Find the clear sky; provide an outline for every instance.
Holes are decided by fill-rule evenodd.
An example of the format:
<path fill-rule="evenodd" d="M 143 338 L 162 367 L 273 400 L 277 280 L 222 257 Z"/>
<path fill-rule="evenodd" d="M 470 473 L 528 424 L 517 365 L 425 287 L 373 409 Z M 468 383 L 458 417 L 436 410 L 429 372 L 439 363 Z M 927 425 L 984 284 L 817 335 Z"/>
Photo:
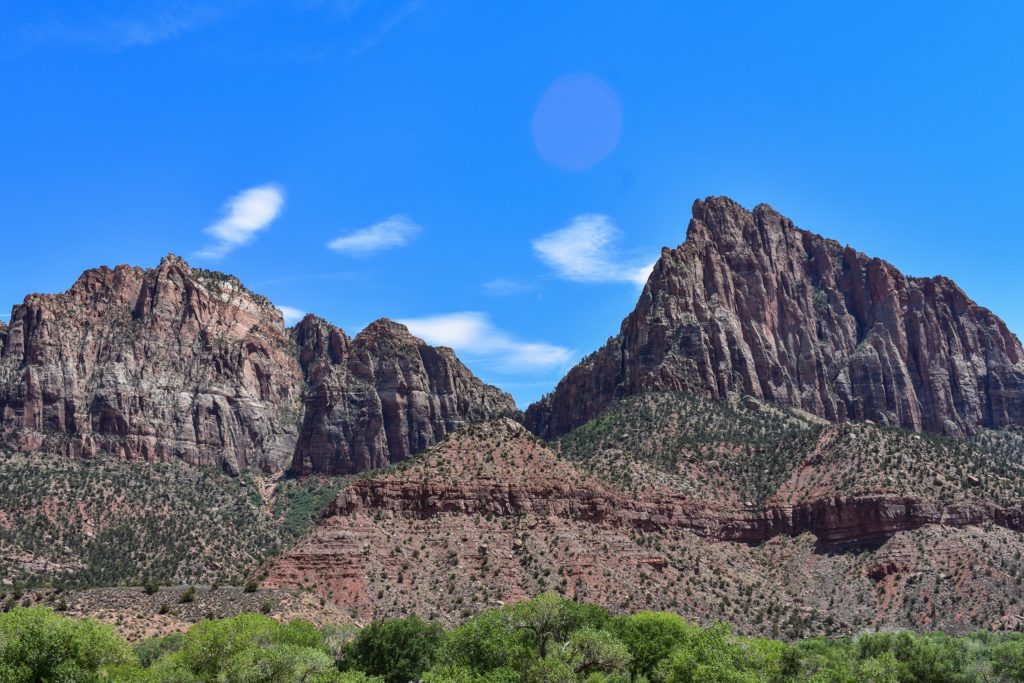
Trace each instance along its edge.
<path fill-rule="evenodd" d="M 502 2 L 345 0 L 68 2 L 0 1 L 0 308 L 3 316 L 28 293 L 62 291 L 87 267 L 125 263 L 152 266 L 171 251 L 198 265 L 230 272 L 289 312 L 313 311 L 353 334 L 378 316 L 405 320 L 427 340 L 452 344 L 472 369 L 526 403 L 551 389 L 567 368 L 614 333 L 640 293 L 637 283 L 662 246 L 681 243 L 694 198 L 723 193 L 750 207 L 765 201 L 801 225 L 888 260 L 912 275 L 950 275 L 974 298 L 1024 333 L 1024 218 L 1020 207 L 1024 178 L 1024 4 L 1009 2 Z"/>

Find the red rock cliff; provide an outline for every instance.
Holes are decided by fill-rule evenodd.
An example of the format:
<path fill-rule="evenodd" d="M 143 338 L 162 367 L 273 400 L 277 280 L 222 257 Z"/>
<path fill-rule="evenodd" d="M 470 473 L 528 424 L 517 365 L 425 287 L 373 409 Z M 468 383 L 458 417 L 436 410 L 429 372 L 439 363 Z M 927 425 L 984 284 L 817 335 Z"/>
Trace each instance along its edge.
<path fill-rule="evenodd" d="M 344 474 L 380 467 L 406 458 L 442 440 L 445 435 L 466 424 L 517 411 L 511 396 L 478 380 L 447 347 L 432 347 L 410 334 L 406 326 L 384 319 L 372 323 L 351 340 L 339 329 L 313 316 L 307 316 L 294 331 L 308 383 L 304 417 L 292 466 L 293 471 Z"/>
<path fill-rule="evenodd" d="M 430 445 L 461 423 L 515 411 L 511 397 L 477 380 L 447 349 L 432 349 L 394 323 L 379 321 L 350 342 L 343 332 L 311 317 L 291 335 L 277 309 L 266 299 L 245 289 L 236 278 L 191 267 L 173 254 L 151 270 L 127 266 L 86 271 L 68 291 L 55 295 L 30 295 L 12 311 L 9 325 L 0 328 L 0 444 L 13 450 L 54 452 L 80 458 L 105 453 L 127 460 L 181 459 L 194 464 L 221 466 L 234 473 L 247 467 L 275 471 L 297 464 L 306 470 L 351 472 L 399 460 Z"/>
<path fill-rule="evenodd" d="M 554 438 L 593 418 L 618 398 L 648 391 L 689 391 L 713 397 L 744 394 L 799 408 L 831 420 L 864 419 L 917 431 L 957 434 L 1024 424 L 1024 348 L 996 315 L 973 302 L 957 285 L 945 277 L 919 278 L 904 276 L 891 265 L 799 228 L 765 204 L 748 211 L 726 198 L 712 197 L 695 203 L 685 242 L 674 250 L 664 249 L 634 310 L 623 322 L 619 335 L 568 373 L 552 395 L 527 409 L 526 422 L 534 433 Z"/>

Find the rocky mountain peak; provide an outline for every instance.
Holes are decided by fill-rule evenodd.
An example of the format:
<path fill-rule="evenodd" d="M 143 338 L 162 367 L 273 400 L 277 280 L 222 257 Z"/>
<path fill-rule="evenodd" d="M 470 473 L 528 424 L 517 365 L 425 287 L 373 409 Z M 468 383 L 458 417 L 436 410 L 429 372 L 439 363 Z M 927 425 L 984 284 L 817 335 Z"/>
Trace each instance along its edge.
<path fill-rule="evenodd" d="M 451 349 L 431 346 L 410 333 L 405 325 L 383 318 L 371 323 L 349 341 L 339 329 L 318 322 L 316 335 L 303 328 L 297 335 L 308 387 L 306 411 L 292 468 L 293 472 L 352 473 L 393 463 L 440 442 L 449 432 L 469 423 L 518 412 L 510 395 L 479 380 L 459 360 Z M 304 319 L 300 327 L 310 327 Z"/>
<path fill-rule="evenodd" d="M 415 339 L 406 325 L 397 322 L 385 317 L 382 317 L 368 324 L 360 333 L 361 336 L 372 337 L 385 336 L 398 338 Z"/>
<path fill-rule="evenodd" d="M 689 391 L 714 397 L 746 395 L 805 410 L 831 420 L 865 419 L 918 431 L 968 435 L 983 427 L 1001 428 L 1024 423 L 1024 352 L 1020 342 L 994 313 L 978 305 L 947 278 L 916 278 L 903 275 L 891 264 L 797 227 L 764 203 L 749 211 L 724 196 L 695 201 L 685 243 L 673 250 L 664 250 L 633 312 L 624 320 L 619 335 L 569 373 L 553 394 L 527 411 L 527 424 L 538 434 L 555 437 L 589 420 L 619 398 L 647 391 Z"/>
<path fill-rule="evenodd" d="M 235 276 L 193 267 L 172 253 L 150 270 L 125 265 L 87 270 L 66 293 L 29 296 L 12 311 L 10 324 L 0 328 L 0 445 L 13 450 L 56 452 L 80 458 L 106 453 L 127 460 L 182 460 L 195 464 L 222 466 L 232 473 L 247 468 L 275 471 L 303 462 L 313 471 L 355 471 L 399 460 L 438 441 L 457 425 L 514 411 L 510 396 L 479 381 L 448 349 L 433 349 L 390 320 L 374 323 L 354 342 L 340 329 L 315 316 L 306 316 L 293 330 L 286 330 L 281 313 L 264 297 L 247 289 Z"/>
<path fill-rule="evenodd" d="M 317 361 L 323 361 L 333 364 L 340 363 L 346 353 L 351 342 L 344 331 L 319 317 L 313 314 L 307 314 L 295 327 L 292 333 L 299 350 L 299 360 L 305 372 L 309 374 L 311 364 Z"/>
<path fill-rule="evenodd" d="M 158 270 L 163 270 L 171 268 L 179 268 L 185 270 L 186 272 L 190 270 L 188 263 L 181 257 L 171 252 L 170 252 L 163 256 L 158 265 Z"/>

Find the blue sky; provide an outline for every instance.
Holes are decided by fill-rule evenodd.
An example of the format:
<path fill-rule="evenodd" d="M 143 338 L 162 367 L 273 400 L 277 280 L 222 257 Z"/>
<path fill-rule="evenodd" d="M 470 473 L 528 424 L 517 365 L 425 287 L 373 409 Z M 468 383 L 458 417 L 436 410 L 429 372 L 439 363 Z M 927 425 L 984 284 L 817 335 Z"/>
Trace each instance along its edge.
<path fill-rule="evenodd" d="M 552 388 L 567 368 L 614 333 L 640 293 L 637 283 L 662 246 L 681 243 L 694 198 L 723 193 L 748 206 L 766 201 L 801 225 L 889 260 L 911 275 L 947 274 L 1020 333 L 1024 331 L 1022 190 L 1024 183 L 1024 11 L 1019 3 L 460 2 L 367 0 L 75 2 L 0 2 L 0 214 L 4 251 L 0 303 L 4 315 L 28 293 L 62 291 L 87 267 L 125 263 L 154 266 L 167 251 L 235 275 L 282 307 L 317 313 L 352 333 L 381 315 L 412 322 L 421 336 L 453 345 L 474 371 L 526 403 Z"/>

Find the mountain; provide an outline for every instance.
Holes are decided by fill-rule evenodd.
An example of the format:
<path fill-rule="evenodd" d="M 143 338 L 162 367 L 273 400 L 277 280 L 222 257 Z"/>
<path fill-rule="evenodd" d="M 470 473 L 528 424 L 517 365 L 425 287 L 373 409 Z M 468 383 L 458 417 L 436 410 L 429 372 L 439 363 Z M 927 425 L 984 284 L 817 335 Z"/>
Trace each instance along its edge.
<path fill-rule="evenodd" d="M 997 316 L 970 300 L 957 285 L 945 277 L 923 278 L 904 276 L 894 266 L 797 227 L 766 204 L 749 211 L 725 197 L 711 197 L 695 202 L 685 241 L 675 249 L 664 249 L 633 312 L 624 319 L 619 334 L 569 372 L 552 394 L 527 409 L 525 422 L 534 433 L 555 439 L 588 421 L 621 398 L 652 391 L 683 391 L 711 397 L 749 396 L 800 409 L 832 421 L 868 420 L 917 432 L 971 435 L 982 429 L 1024 425 L 1024 347 Z"/>
<path fill-rule="evenodd" d="M 518 412 L 509 394 L 481 382 L 461 363 L 450 348 L 430 346 L 412 335 L 403 325 L 384 319 L 371 323 L 351 341 L 343 331 L 314 316 L 306 316 L 294 330 L 307 387 L 304 414 L 291 470 L 305 473 L 346 474 L 384 466 L 406 458 L 442 440 L 446 434 L 465 424 Z"/>
<path fill-rule="evenodd" d="M 699 621 L 728 620 L 742 632 L 785 636 L 854 634 L 871 628 L 1018 629 L 1024 624 L 1024 353 L 1004 324 L 944 278 L 910 278 L 885 263 L 806 232 L 763 205 L 749 212 L 725 198 L 697 201 L 685 243 L 662 254 L 636 307 L 606 346 L 585 359 L 521 419 L 509 395 L 478 380 L 448 348 L 432 348 L 395 321 L 377 320 L 353 337 L 312 314 L 289 330 L 272 304 L 229 276 L 193 268 L 171 255 L 151 271 L 125 266 L 88 271 L 63 295 L 29 295 L 0 330 L 0 584 L 76 586 L 73 609 L 100 612 L 141 629 L 156 603 L 140 590 L 89 588 L 152 579 L 177 583 L 259 581 L 264 595 L 358 622 L 413 613 L 454 623 L 484 608 L 554 590 L 617 610 L 668 609 Z M 236 602 L 210 589 L 202 599 L 221 610 Z"/>
<path fill-rule="evenodd" d="M 312 317 L 290 332 L 269 300 L 246 289 L 234 276 L 189 267 L 181 258 L 169 254 L 154 270 L 123 266 L 86 271 L 64 294 L 31 295 L 13 309 L 9 325 L 0 329 L 0 446 L 19 452 L 40 451 L 84 458 L 107 454 L 123 460 L 164 461 L 178 459 L 192 464 L 222 467 L 235 474 L 245 469 L 275 472 L 294 467 L 303 471 L 350 472 L 395 462 L 434 443 L 466 421 L 516 412 L 512 397 L 477 380 L 449 349 L 432 349 L 395 322 L 378 321 L 350 342 L 342 331 Z"/>
<path fill-rule="evenodd" d="M 469 426 L 413 459 L 387 471 L 360 476 L 340 492 L 311 534 L 274 560 L 262 575 L 265 588 L 308 588 L 360 621 L 412 613 L 454 622 L 485 608 L 552 590 L 619 610 L 669 609 L 701 621 L 725 619 L 745 632 L 795 635 L 855 633 L 868 627 L 912 626 L 963 631 L 981 627 L 1015 627 L 1024 615 L 1018 596 L 1024 582 L 1021 465 L 996 457 L 1005 437 L 1020 455 L 1023 438 L 1010 432 L 985 443 L 913 434 L 866 423 L 837 425 L 751 399 L 733 403 L 675 394 L 628 401 L 628 412 L 607 413 L 561 444 L 561 456 L 510 419 Z M 680 457 L 676 463 L 649 457 L 652 441 L 629 452 L 620 448 L 645 432 L 644 416 L 657 420 L 673 414 L 688 447 L 662 442 Z M 901 458 L 908 476 L 892 476 L 892 460 Z"/>

